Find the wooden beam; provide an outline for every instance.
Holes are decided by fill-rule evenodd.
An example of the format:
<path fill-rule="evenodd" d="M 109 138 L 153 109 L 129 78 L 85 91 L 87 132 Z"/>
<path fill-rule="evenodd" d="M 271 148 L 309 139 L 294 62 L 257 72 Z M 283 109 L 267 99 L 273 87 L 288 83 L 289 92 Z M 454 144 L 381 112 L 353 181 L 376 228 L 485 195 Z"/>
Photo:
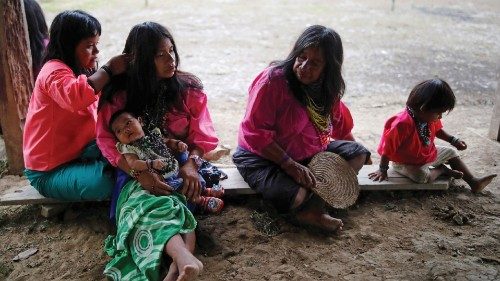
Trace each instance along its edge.
<path fill-rule="evenodd" d="M 24 168 L 22 149 L 22 124 L 25 119 L 30 95 L 33 88 L 31 63 L 31 56 L 30 51 L 27 25 L 24 10 L 24 4 L 22 0 L 0 0 L 0 117 L 0 122 L 5 143 L 7 158 L 9 165 L 9 173 L 19 175 L 21 175 Z"/>
<path fill-rule="evenodd" d="M 488 133 L 489 138 L 493 139 L 497 141 L 500 141 L 500 80 L 497 84 L 496 97 L 496 99 L 494 107 L 490 124 L 489 135 Z"/>

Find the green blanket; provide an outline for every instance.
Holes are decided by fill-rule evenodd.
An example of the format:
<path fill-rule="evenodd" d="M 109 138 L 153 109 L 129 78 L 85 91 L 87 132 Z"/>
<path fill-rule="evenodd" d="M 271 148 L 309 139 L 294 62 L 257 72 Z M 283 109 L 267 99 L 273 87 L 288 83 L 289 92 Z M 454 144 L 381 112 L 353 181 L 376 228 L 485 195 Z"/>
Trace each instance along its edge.
<path fill-rule="evenodd" d="M 118 199 L 116 212 L 117 222 L 117 235 L 108 237 L 105 242 L 105 252 L 113 258 L 106 266 L 104 272 L 108 279 L 117 280 L 160 280 L 160 267 L 165 245 L 173 235 L 192 232 L 196 227 L 196 220 L 185 204 L 186 200 L 182 194 L 174 193 L 169 196 L 155 196 L 143 189 L 137 181 L 133 180 L 128 182 L 123 188 Z"/>

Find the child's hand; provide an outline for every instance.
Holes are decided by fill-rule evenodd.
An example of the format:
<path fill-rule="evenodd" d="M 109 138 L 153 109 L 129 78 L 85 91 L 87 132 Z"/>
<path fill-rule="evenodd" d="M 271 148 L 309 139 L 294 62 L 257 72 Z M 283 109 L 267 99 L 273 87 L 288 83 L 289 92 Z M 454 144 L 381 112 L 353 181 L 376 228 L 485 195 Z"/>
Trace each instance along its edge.
<path fill-rule="evenodd" d="M 370 179 L 374 180 L 372 181 L 377 181 L 382 182 L 380 181 L 387 180 L 388 178 L 388 176 L 387 171 L 384 171 L 378 170 L 374 172 L 373 172 L 368 175 Z"/>
<path fill-rule="evenodd" d="M 165 164 L 162 160 L 158 159 L 156 159 L 152 161 L 152 165 L 154 169 L 158 170 L 162 170 L 166 165 Z"/>
<path fill-rule="evenodd" d="M 181 141 L 178 141 L 177 144 L 177 148 L 178 152 L 183 152 L 187 151 L 188 147 L 189 146 L 185 143 Z"/>
<path fill-rule="evenodd" d="M 454 143 L 452 145 L 459 150 L 465 150 L 467 148 L 467 144 L 462 140 L 459 139 Z"/>

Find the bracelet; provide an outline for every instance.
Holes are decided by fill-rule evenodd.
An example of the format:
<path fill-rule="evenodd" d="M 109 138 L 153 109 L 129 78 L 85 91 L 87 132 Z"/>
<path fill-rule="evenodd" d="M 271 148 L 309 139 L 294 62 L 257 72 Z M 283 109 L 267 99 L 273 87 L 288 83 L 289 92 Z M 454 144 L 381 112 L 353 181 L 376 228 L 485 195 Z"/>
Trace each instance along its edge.
<path fill-rule="evenodd" d="M 287 161 L 290 159 L 289 155 L 288 155 L 285 153 L 282 158 L 278 163 L 279 166 L 281 166 Z"/>
<path fill-rule="evenodd" d="M 152 170 L 152 160 L 151 159 L 147 159 L 146 162 L 147 168 L 148 170 Z"/>
<path fill-rule="evenodd" d="M 193 159 L 198 168 L 200 168 L 202 164 L 202 160 L 201 157 L 195 154 L 193 154 L 189 156 L 189 159 Z"/>
<path fill-rule="evenodd" d="M 113 75 L 112 72 L 109 66 L 105 65 L 104 65 L 100 67 L 102 68 L 100 69 L 102 69 L 106 72 L 110 79 Z"/>
<path fill-rule="evenodd" d="M 455 145 L 459 140 L 457 137 L 453 136 L 452 135 L 449 139 L 449 143 L 452 145 Z"/>
<path fill-rule="evenodd" d="M 142 172 L 140 171 L 138 171 L 134 169 L 130 169 L 129 174 L 132 178 L 136 179 L 140 178 L 139 177 Z"/>
<path fill-rule="evenodd" d="M 387 172 L 389 168 L 389 165 L 379 165 L 379 170 L 383 172 Z"/>

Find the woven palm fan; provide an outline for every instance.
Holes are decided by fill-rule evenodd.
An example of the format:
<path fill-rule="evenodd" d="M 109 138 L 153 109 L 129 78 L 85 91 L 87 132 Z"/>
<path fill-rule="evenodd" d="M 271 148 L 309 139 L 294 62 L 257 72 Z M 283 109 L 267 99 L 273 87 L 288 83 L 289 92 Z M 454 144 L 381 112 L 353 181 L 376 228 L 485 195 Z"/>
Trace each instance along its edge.
<path fill-rule="evenodd" d="M 359 194 L 359 188 L 357 176 L 355 172 L 343 158 L 336 154 L 331 152 L 320 152 L 313 157 L 308 166 L 316 178 L 316 187 L 311 190 L 324 200 L 329 206 L 336 208 L 347 208 L 356 202 Z"/>

